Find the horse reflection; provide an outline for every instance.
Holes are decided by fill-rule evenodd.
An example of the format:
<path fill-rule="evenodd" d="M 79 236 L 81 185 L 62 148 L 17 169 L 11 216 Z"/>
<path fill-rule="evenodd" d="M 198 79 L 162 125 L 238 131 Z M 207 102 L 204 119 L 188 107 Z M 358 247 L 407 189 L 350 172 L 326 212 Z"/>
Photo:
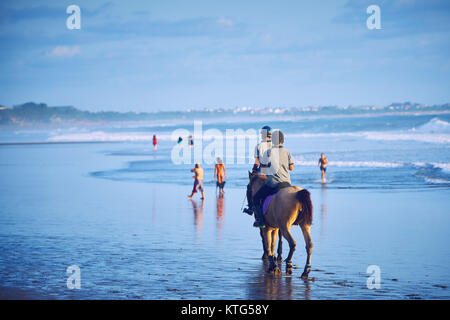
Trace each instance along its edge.
<path fill-rule="evenodd" d="M 311 295 L 311 279 L 301 279 L 298 277 L 289 276 L 275 277 L 266 272 L 269 263 L 266 261 L 262 263 L 259 271 L 254 273 L 255 277 L 248 280 L 249 292 L 248 299 L 267 300 L 281 300 L 302 299 L 309 300 Z"/>

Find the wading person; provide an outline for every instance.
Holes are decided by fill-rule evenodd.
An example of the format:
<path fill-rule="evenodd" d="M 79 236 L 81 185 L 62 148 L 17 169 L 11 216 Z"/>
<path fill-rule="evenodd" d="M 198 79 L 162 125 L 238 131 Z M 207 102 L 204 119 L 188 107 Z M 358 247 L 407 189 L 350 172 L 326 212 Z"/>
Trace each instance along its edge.
<path fill-rule="evenodd" d="M 271 128 L 267 125 L 261 128 L 261 141 L 255 148 L 255 152 L 254 156 L 255 160 L 252 170 L 252 173 L 259 172 L 263 169 L 268 167 L 268 160 L 265 156 L 267 151 L 272 147 L 271 136 Z M 252 208 L 253 208 L 252 198 L 251 194 L 251 190 L 247 186 L 247 195 L 248 207 L 242 211 L 250 215 L 254 213 Z"/>
<path fill-rule="evenodd" d="M 157 150 L 157 139 L 156 135 L 153 135 L 153 144 L 154 150 Z"/>
<path fill-rule="evenodd" d="M 326 167 L 328 163 L 328 159 L 324 156 L 324 153 L 321 153 L 321 157 L 318 162 L 318 166 L 320 167 L 321 172 L 321 176 L 322 182 L 323 182 L 327 181 L 325 179 Z"/>
<path fill-rule="evenodd" d="M 195 179 L 193 189 L 191 195 L 187 196 L 190 198 L 192 198 L 194 194 L 198 191 L 200 191 L 202 196 L 201 199 L 204 200 L 204 196 L 203 177 L 203 169 L 201 168 L 199 163 L 196 163 L 195 168 L 190 171 L 195 173 L 194 174 L 193 178 Z"/>
<path fill-rule="evenodd" d="M 219 156 L 216 160 L 216 163 L 214 173 L 214 177 L 217 181 L 217 184 L 216 184 L 219 189 L 219 193 L 222 194 L 224 193 L 224 188 L 226 176 L 226 172 L 225 167 L 221 158 Z"/>
<path fill-rule="evenodd" d="M 274 131 L 272 137 L 273 147 L 266 152 L 268 161 L 267 177 L 268 177 L 265 183 L 256 193 L 253 199 L 253 205 L 255 213 L 255 218 L 256 220 L 252 226 L 263 228 L 265 227 L 264 218 L 262 210 L 263 201 L 267 198 L 266 197 L 277 192 L 282 188 L 291 186 L 290 175 L 289 171 L 293 170 L 294 166 L 291 152 L 282 146 L 284 142 L 284 134 L 280 131 Z"/>

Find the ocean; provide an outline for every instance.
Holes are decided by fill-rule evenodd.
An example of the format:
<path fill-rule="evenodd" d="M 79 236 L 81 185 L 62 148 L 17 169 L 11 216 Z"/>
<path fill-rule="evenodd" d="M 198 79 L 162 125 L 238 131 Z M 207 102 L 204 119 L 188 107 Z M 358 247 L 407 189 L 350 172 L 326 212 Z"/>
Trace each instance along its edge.
<path fill-rule="evenodd" d="M 180 184 L 191 184 L 185 174 L 195 161 L 194 153 L 187 149 L 187 136 L 194 133 L 194 121 L 200 121 L 204 140 L 200 152 L 205 152 L 213 139 L 220 140 L 219 152 L 226 162 L 229 175 L 228 186 L 241 187 L 247 184 L 246 170 L 250 169 L 253 162 L 253 150 L 260 127 L 268 125 L 285 133 L 285 147 L 291 151 L 296 168 L 292 174 L 293 183 L 309 188 L 320 188 L 320 173 L 316 163 L 323 152 L 329 161 L 327 176 L 328 188 L 385 189 L 449 188 L 450 184 L 450 112 L 437 115 L 417 112 L 405 114 L 355 114 L 318 115 L 307 117 L 284 117 L 276 115 L 233 117 L 219 115 L 215 118 L 186 119 L 182 113 L 179 118 L 170 121 L 163 119 L 145 123 L 114 123 L 90 126 L 48 130 L 20 130 L 9 132 L 3 131 L 0 137 L 1 142 L 119 142 L 118 146 L 104 152 L 111 156 L 131 156 L 136 158 L 124 167 L 111 170 L 103 170 L 89 173 L 94 177 L 114 180 L 147 182 L 162 181 Z M 186 163 L 175 163 L 171 153 L 178 137 L 177 131 L 185 132 L 184 139 L 185 152 L 191 153 Z M 243 132 L 252 131 L 253 135 L 240 150 L 236 138 L 238 128 Z M 155 155 L 151 143 L 153 134 L 157 135 L 159 142 L 159 151 L 155 157 L 143 158 Z M 199 161 L 212 171 L 215 155 L 208 161 Z M 232 143 L 233 154 L 228 158 L 227 149 Z M 213 184 L 212 174 L 205 183 Z M 227 130 L 234 130 L 233 134 L 227 137 Z M 148 143 L 148 147 L 142 148 L 141 143 Z"/>

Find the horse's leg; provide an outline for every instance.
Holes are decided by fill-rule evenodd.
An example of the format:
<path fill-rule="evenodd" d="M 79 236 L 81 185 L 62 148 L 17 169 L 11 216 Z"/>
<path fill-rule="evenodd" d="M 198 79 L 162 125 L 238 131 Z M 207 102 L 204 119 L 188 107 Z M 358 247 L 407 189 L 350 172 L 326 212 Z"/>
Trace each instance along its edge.
<path fill-rule="evenodd" d="M 274 255 L 272 249 L 272 230 L 271 230 L 270 231 L 268 227 L 261 229 L 261 230 L 265 247 L 266 248 L 268 252 L 269 266 L 267 270 L 268 273 L 272 273 L 274 270 L 276 266 L 274 259 Z"/>
<path fill-rule="evenodd" d="M 310 225 L 303 225 L 301 224 L 300 226 L 304 237 L 306 246 L 305 245 L 307 255 L 306 264 L 304 270 L 301 277 L 304 278 L 308 278 L 308 275 L 311 269 L 311 257 L 313 245 L 311 238 L 310 229 Z"/>
<path fill-rule="evenodd" d="M 262 242 L 263 248 L 263 255 L 261 259 L 263 260 L 267 260 L 268 258 L 268 251 L 264 238 L 263 230 L 264 229 L 260 228 L 260 234 Z"/>
<path fill-rule="evenodd" d="M 277 258 L 277 262 L 280 263 L 283 261 L 282 256 L 282 234 L 280 229 L 279 228 L 278 234 L 279 240 L 278 244 L 278 248 L 277 253 L 278 253 Z"/>
<path fill-rule="evenodd" d="M 290 250 L 288 255 L 285 261 L 286 261 L 286 273 L 288 274 L 292 274 L 292 257 L 294 252 L 296 248 L 296 243 L 292 236 L 290 232 L 290 228 L 286 226 L 287 227 L 280 228 L 281 231 L 286 240 L 288 241 Z"/>
<path fill-rule="evenodd" d="M 272 257 L 271 259 L 273 262 L 273 267 L 272 267 L 274 275 L 280 275 L 281 273 L 280 269 L 277 264 L 277 260 L 275 260 L 275 247 L 277 239 L 278 233 L 279 232 L 278 229 L 274 229 L 268 232 L 272 234 L 271 237 L 271 241 L 270 256 Z"/>

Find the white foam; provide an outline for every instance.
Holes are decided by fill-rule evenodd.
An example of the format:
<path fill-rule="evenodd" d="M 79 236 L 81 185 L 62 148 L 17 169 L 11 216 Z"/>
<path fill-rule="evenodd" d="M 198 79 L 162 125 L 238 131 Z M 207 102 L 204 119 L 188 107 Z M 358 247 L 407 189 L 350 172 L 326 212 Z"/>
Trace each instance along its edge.
<path fill-rule="evenodd" d="M 94 131 L 92 132 L 62 133 L 58 132 L 52 132 L 53 136 L 48 139 L 49 141 L 80 142 L 89 142 L 100 141 L 105 142 L 128 141 L 142 141 L 144 142 L 151 141 L 153 137 L 153 133 L 133 132 L 128 132 L 126 133 L 114 132 Z M 236 131 L 232 133 L 223 132 L 222 139 L 241 139 L 243 140 L 248 139 L 252 141 L 256 144 L 258 137 L 256 132 Z M 219 137 L 216 133 L 209 133 L 207 130 L 203 132 L 203 140 L 207 143 Z M 176 141 L 178 137 L 174 140 L 171 133 L 158 133 L 157 136 L 158 140 L 169 140 Z M 185 139 L 188 137 L 182 137 Z"/>
<path fill-rule="evenodd" d="M 450 134 L 444 134 L 422 133 L 418 133 L 412 132 L 408 133 L 396 132 L 367 132 L 363 134 L 367 139 L 372 140 L 395 141 L 414 141 L 432 143 L 446 144 L 450 143 Z"/>
<path fill-rule="evenodd" d="M 329 161 L 328 166 L 343 167 L 362 167 L 385 168 L 392 168 L 399 167 L 404 165 L 404 163 L 394 162 L 369 161 Z M 318 161 L 307 161 L 300 159 L 294 157 L 294 164 L 301 166 L 318 166 Z"/>
<path fill-rule="evenodd" d="M 449 184 L 450 182 L 449 180 L 440 179 L 424 177 L 424 180 L 429 183 L 438 184 Z"/>
<path fill-rule="evenodd" d="M 418 129 L 414 128 L 411 130 L 415 132 L 430 133 L 450 133 L 450 123 L 447 122 L 438 118 L 434 118 L 430 120 L 430 121 L 423 125 L 417 128 Z"/>
<path fill-rule="evenodd" d="M 372 161 L 333 161 L 329 160 L 328 166 L 343 167 L 361 167 L 384 168 L 395 168 L 407 165 L 413 165 L 419 167 L 433 166 L 433 167 L 441 169 L 446 172 L 450 174 L 450 163 L 426 162 L 415 162 L 411 163 L 405 162 L 394 162 Z M 302 156 L 295 156 L 294 159 L 294 164 L 300 166 L 319 166 L 317 161 L 304 160 Z"/>
<path fill-rule="evenodd" d="M 449 173 L 450 173 L 450 163 L 441 163 L 431 162 L 430 164 L 435 167 L 441 169 L 446 172 Z"/>
<path fill-rule="evenodd" d="M 132 133 L 108 133 L 101 131 L 93 131 L 95 132 L 90 132 L 82 133 L 84 132 L 70 134 L 66 134 L 56 135 L 49 138 L 49 141 L 60 141 L 83 142 L 87 142 L 100 141 L 105 142 L 128 141 L 151 141 L 153 136 L 152 134 Z"/>

